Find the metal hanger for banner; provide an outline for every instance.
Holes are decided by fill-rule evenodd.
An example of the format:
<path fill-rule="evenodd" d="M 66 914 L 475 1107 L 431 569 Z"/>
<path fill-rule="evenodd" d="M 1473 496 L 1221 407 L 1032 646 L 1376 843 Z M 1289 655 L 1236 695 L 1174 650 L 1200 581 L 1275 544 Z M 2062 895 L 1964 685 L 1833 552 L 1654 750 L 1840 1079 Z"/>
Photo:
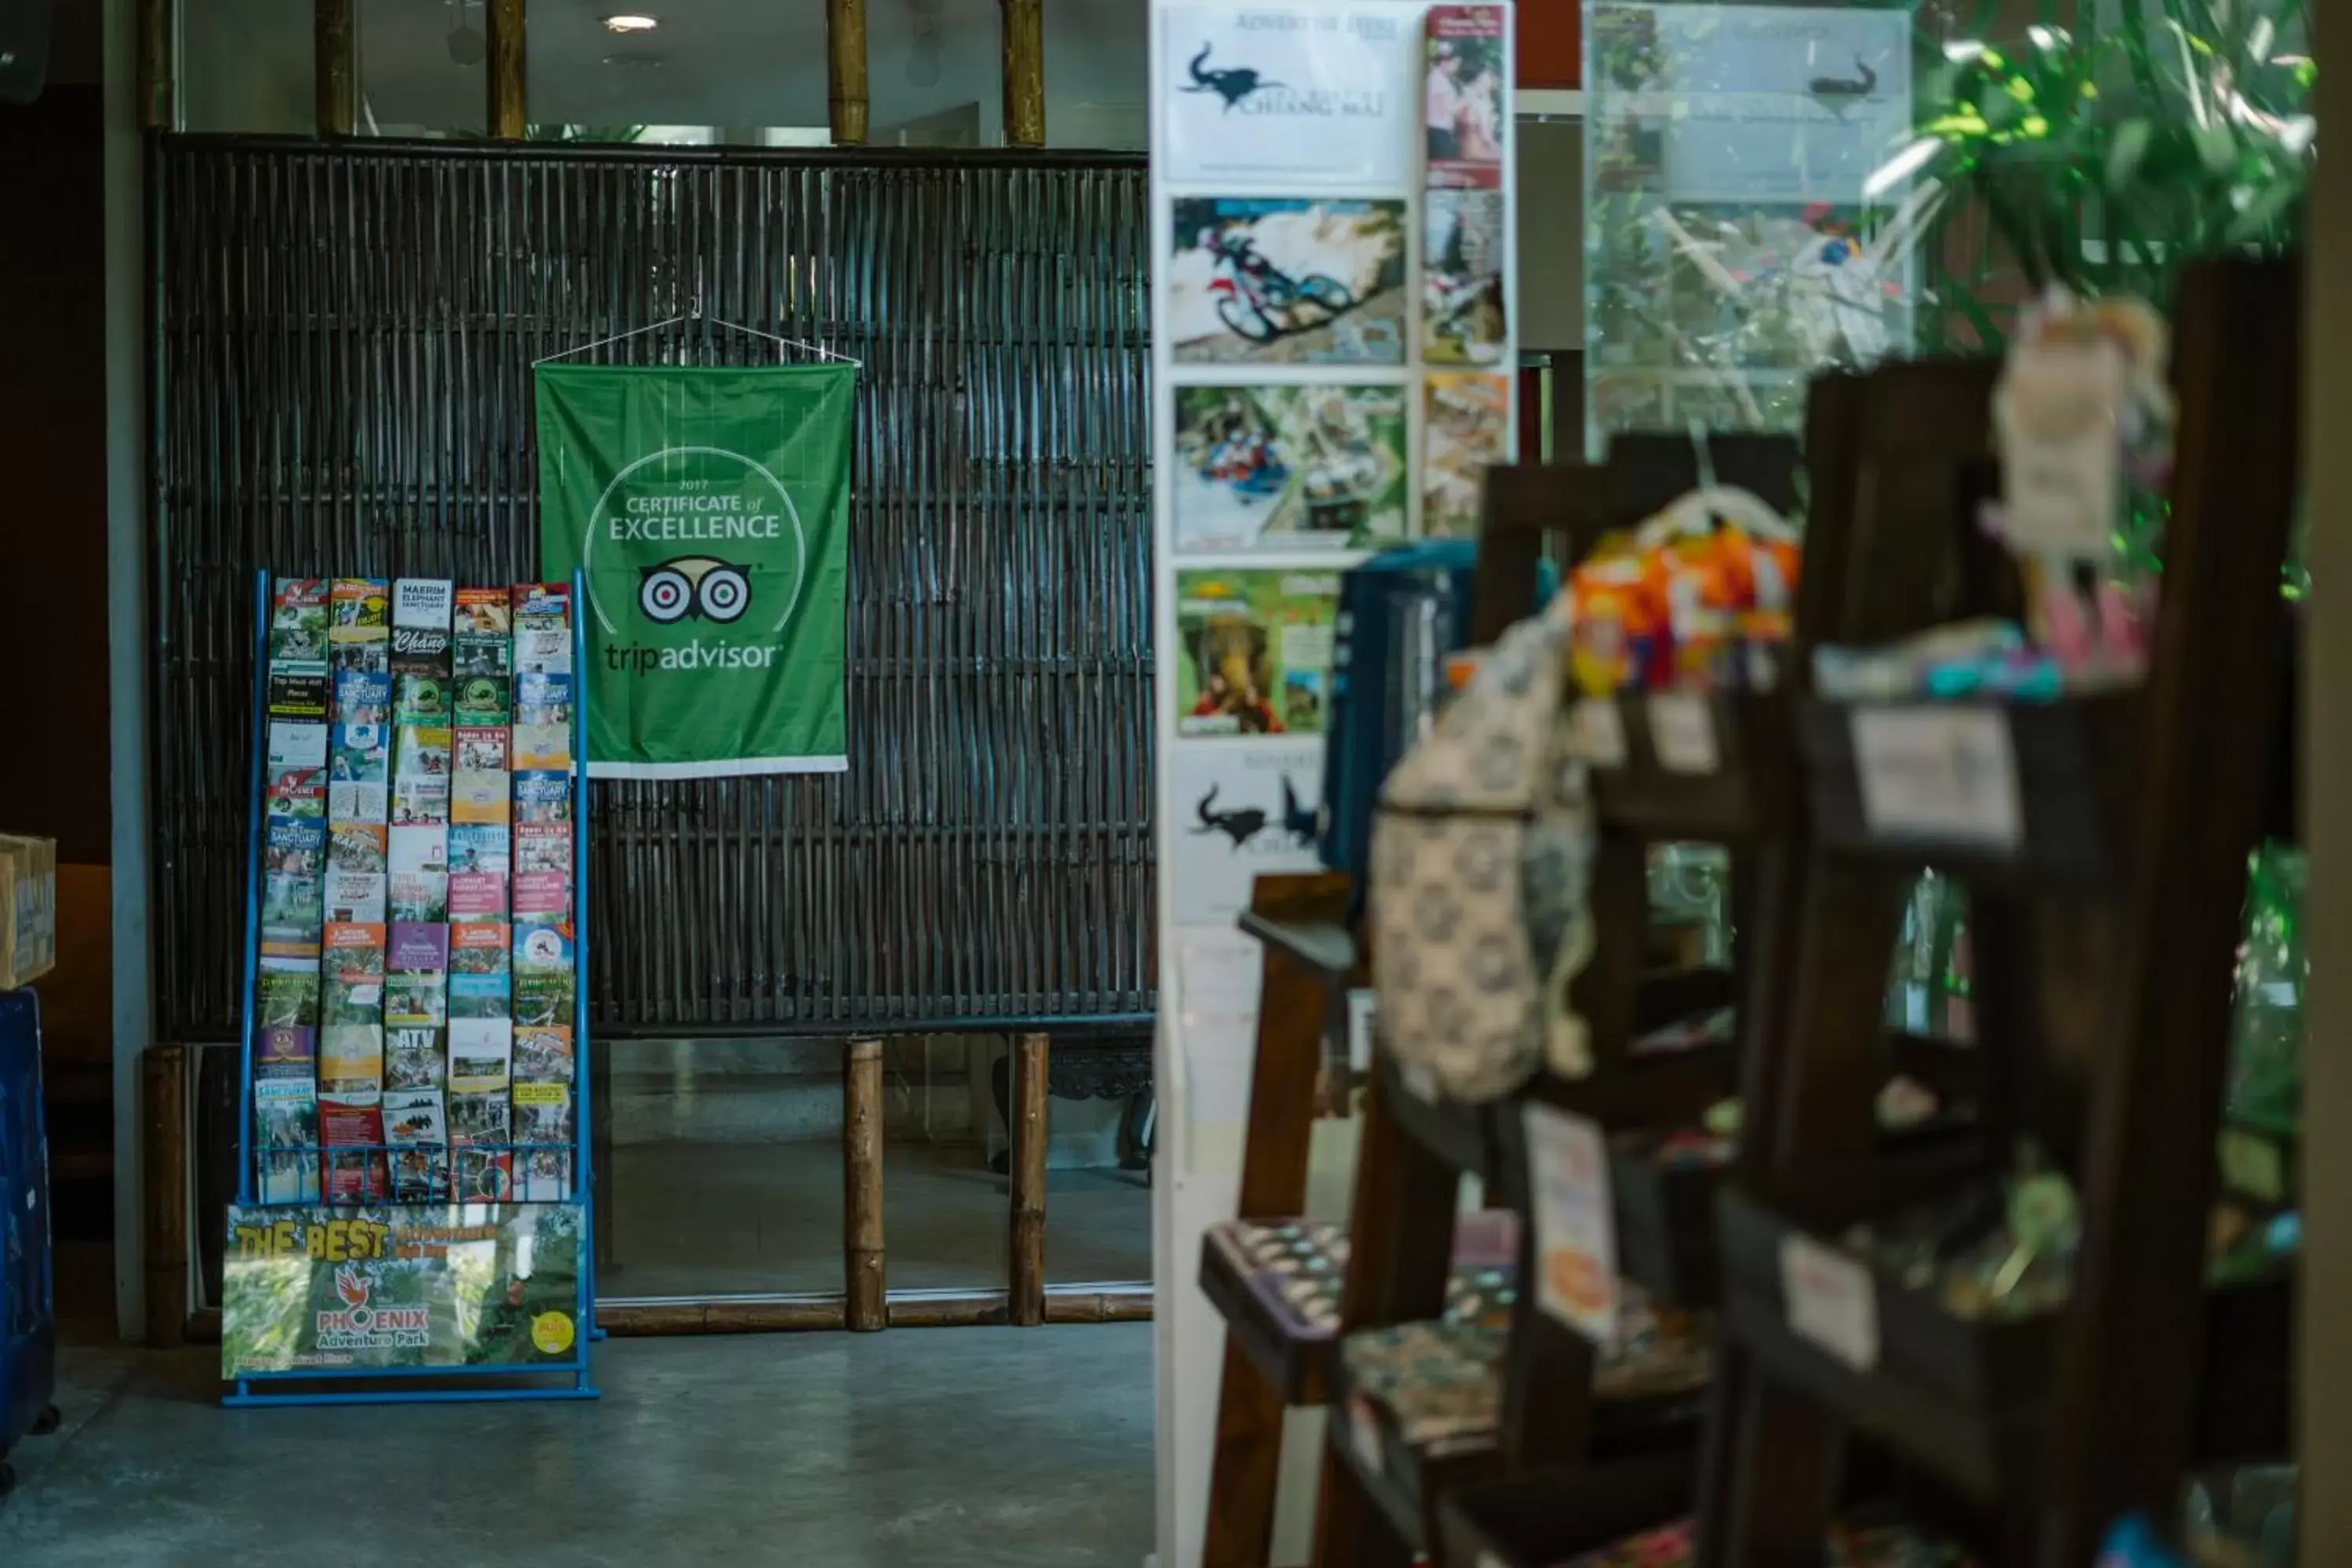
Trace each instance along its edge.
<path fill-rule="evenodd" d="M 698 296 L 689 311 L 555 353 L 532 361 L 534 366 L 576 355 L 688 321 L 709 321 L 713 325 L 772 342 L 782 348 L 799 349 L 828 361 L 843 363 L 862 370 L 864 363 L 857 359 L 808 342 L 787 337 L 717 317 L 705 317 Z"/>

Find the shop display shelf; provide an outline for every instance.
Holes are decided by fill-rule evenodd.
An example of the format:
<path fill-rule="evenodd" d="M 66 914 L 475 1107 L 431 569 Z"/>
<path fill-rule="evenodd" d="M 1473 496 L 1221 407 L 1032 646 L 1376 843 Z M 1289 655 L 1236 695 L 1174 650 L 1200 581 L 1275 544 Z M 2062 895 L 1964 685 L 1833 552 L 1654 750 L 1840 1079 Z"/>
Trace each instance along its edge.
<path fill-rule="evenodd" d="M 1619 1273 L 1664 1306 L 1711 1306 L 1717 1299 L 1719 1258 L 1715 1214 L 1716 1196 L 1729 1169 L 1727 1163 L 1659 1157 L 1659 1136 L 1637 1134 L 1612 1140 L 1610 1167 Z"/>
<path fill-rule="evenodd" d="M 1821 1185 L 1801 1210 L 1824 1223 L 1801 1226 L 1735 1184 L 1718 1196 L 1726 1327 L 1768 1376 L 1791 1386 L 1980 1500 L 2032 1495 L 2038 1484 L 2061 1350 L 2063 1309 L 2008 1320 L 1971 1320 L 1948 1310 L 1932 1289 L 1914 1289 L 1840 1246 L 1832 1236 L 1854 1220 L 1903 1206 L 1896 1191 L 1924 1194 L 1931 1168 L 1964 1156 L 1958 1148 L 1936 1157 L 1874 1163 L 1880 1177 L 1857 1171 L 1835 1188 Z M 2280 1456 L 2287 1451 L 2291 1399 L 2292 1286 L 2287 1270 L 2221 1285 L 2208 1292 L 2200 1400 L 2191 1445 L 2201 1460 Z M 1843 1337 L 1844 1354 L 1795 1327 L 1784 1287 L 1784 1250 L 1801 1235 L 1853 1268 L 1848 1277 L 1868 1299 L 1866 1314 L 1816 1301 L 1809 1315 L 1851 1325 L 1866 1316 L 1874 1355 L 1864 1360 L 1858 1337 Z"/>
<path fill-rule="evenodd" d="M 1798 742 L 1818 844 L 1832 856 L 1936 868 L 1976 886 L 2004 889 L 2112 889 L 2121 885 L 2128 847 L 2118 828 L 2133 819 L 2143 706 L 2136 693 L 2123 692 L 2040 703 L 1975 701 L 1808 701 L 1797 714 Z M 1857 755 L 1856 725 L 1875 727 L 1875 776 L 1867 792 Z"/>
<path fill-rule="evenodd" d="M 1589 762 L 1596 811 L 1603 826 L 1651 842 L 1743 843 L 1754 836 L 1757 821 L 1751 788 L 1754 725 L 1760 698 L 1746 693 L 1664 692 L 1631 692 L 1581 700 L 1571 716 L 1579 751 Z"/>
<path fill-rule="evenodd" d="M 1496 1568 L 1549 1568 L 1689 1512 L 1697 1487 L 1696 1454 L 1686 1451 L 1640 1456 L 1580 1468 L 1538 1469 L 1465 1487 L 1443 1499 L 1437 1512 L 1444 1562 Z"/>
<path fill-rule="evenodd" d="M 1341 1356 L 1332 1412 L 1333 1439 L 1361 1484 L 1399 1534 L 1417 1547 L 1442 1539 L 1439 1510 L 1444 1500 L 1468 1486 L 1496 1479 L 1504 1461 L 1499 1445 L 1503 1352 L 1500 1335 L 1482 1351 L 1476 1335 L 1465 1335 L 1429 1352 L 1419 1370 L 1423 1386 L 1446 1390 L 1433 1416 L 1424 1394 L 1364 1387 L 1360 1370 Z M 1705 1385 L 1664 1388 L 1638 1381 L 1613 1390 L 1606 1373 L 1595 1382 L 1590 1453 L 1611 1462 L 1657 1455 L 1688 1456 L 1695 1452 L 1706 1401 Z"/>
<path fill-rule="evenodd" d="M 1377 1069 L 1384 1075 L 1383 1091 L 1388 1113 L 1412 1139 L 1454 1170 L 1491 1179 L 1496 1172 L 1496 1118 L 1503 1112 L 1499 1106 L 1466 1103 L 1443 1094 L 1424 1074 L 1383 1050 L 1376 1052 Z"/>
<path fill-rule="evenodd" d="M 2267 1208 L 2287 1208 L 2298 1202 L 2295 1175 L 2300 1164 L 2299 1131 L 2250 1116 L 2226 1115 L 2219 1137 L 2219 1155 L 2224 1190 L 2230 1194 Z"/>
<path fill-rule="evenodd" d="M 1346 1227 L 1335 1222 L 1299 1217 L 1219 1222 L 1203 1234 L 1200 1285 L 1253 1363 L 1289 1405 L 1316 1405 L 1328 1402 L 1337 1354 L 1339 1305 L 1350 1248 Z M 1498 1209 L 1463 1215 L 1456 1224 L 1446 1303 L 1448 1317 L 1500 1319 L 1507 1311 L 1517 1272 L 1517 1216 Z"/>
<path fill-rule="evenodd" d="M 1240 930 L 1324 975 L 1330 983 L 1345 984 L 1357 969 L 1360 954 L 1354 936 L 1345 925 L 1328 921 L 1286 921 L 1268 918 L 1253 910 L 1241 914 L 1238 923 Z"/>

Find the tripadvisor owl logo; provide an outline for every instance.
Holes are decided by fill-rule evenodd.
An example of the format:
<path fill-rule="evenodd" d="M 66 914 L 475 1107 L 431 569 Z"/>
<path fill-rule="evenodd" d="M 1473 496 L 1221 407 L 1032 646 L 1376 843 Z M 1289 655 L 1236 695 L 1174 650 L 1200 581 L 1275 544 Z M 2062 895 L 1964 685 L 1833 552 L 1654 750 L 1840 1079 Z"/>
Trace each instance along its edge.
<path fill-rule="evenodd" d="M 794 500 L 772 471 L 751 458 L 716 447 L 667 447 L 629 463 L 615 475 L 590 513 L 583 550 L 591 606 L 603 630 L 607 668 L 638 676 L 659 670 L 752 670 L 771 668 L 799 601 L 806 571 L 807 542 Z"/>

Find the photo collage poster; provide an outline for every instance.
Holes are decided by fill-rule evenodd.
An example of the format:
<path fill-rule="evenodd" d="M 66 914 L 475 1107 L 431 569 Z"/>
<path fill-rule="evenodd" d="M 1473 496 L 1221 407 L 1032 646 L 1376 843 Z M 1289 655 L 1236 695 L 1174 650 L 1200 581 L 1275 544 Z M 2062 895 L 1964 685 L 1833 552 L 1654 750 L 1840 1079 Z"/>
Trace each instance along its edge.
<path fill-rule="evenodd" d="M 1874 183 L 1873 175 L 1911 138 L 1914 59 L 1910 9 L 1597 1 L 1587 8 L 1585 190 L 1587 448 L 1595 451 L 1612 432 L 1670 429 L 1798 433 L 1811 377 L 1825 369 L 1866 367 L 1891 353 L 1912 352 L 1920 308 L 1918 244 L 1934 191 L 1916 178 Z"/>
<path fill-rule="evenodd" d="M 578 978 L 572 833 L 574 829 L 572 609 L 568 584 L 466 587 L 442 579 L 281 579 L 274 585 L 267 649 L 265 819 L 252 1081 L 256 1192 L 259 1203 L 361 1205 L 571 1200 L 577 1076 L 572 1026 Z"/>
<path fill-rule="evenodd" d="M 1510 15 L 1502 5 L 1221 4 L 1165 0 L 1157 9 L 1154 163 L 1159 411 L 1160 647 L 1173 711 L 1162 730 L 1160 805 L 1170 826 L 1163 930 L 1231 929 L 1258 873 L 1315 869 L 1324 731 L 1341 575 L 1373 552 L 1422 538 L 1474 536 L 1481 518 L 1485 468 L 1514 453 L 1516 364 L 1512 302 Z"/>

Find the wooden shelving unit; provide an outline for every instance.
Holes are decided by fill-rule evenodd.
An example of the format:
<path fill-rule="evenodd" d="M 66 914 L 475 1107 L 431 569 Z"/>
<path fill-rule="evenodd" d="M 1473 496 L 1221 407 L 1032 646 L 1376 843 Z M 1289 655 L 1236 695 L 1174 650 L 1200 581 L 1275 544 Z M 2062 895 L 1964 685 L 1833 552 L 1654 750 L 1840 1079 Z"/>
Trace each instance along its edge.
<path fill-rule="evenodd" d="M 1971 616 L 2018 612 L 2016 568 L 1975 522 L 1999 481 L 1989 430 L 1994 363 L 1918 362 L 1817 379 L 1807 413 L 1810 521 L 1793 642 L 1771 691 L 1689 699 L 1621 698 L 1580 731 L 1622 742 L 1595 762 L 1597 952 L 1575 989 L 1597 1068 L 1574 1083 L 1541 1075 L 1504 1103 L 1456 1105 L 1381 1054 L 1369 1082 L 1348 1246 L 1311 1375 L 1294 1375 L 1232 1290 L 1215 1293 L 1237 1329 L 1220 1441 L 1208 1563 L 1264 1563 L 1281 1399 L 1332 1405 L 1315 1532 L 1317 1564 L 1555 1565 L 1630 1532 L 1694 1514 L 1706 1568 L 1811 1568 L 1841 1512 L 1906 1510 L 2003 1568 L 2080 1568 L 2118 1513 L 2167 1517 L 2190 1463 L 2283 1455 L 2289 1427 L 2292 1290 L 2287 1270 L 2208 1288 L 2205 1255 L 2246 854 L 2294 820 L 2280 731 L 2294 677 L 2276 588 L 2294 495 L 2297 277 L 2292 266 L 2232 261 L 2198 268 L 2182 304 L 2175 358 L 2180 412 L 2162 605 L 2147 679 L 2130 691 L 2039 703 L 1833 702 L 1811 691 L 1812 648 L 1880 644 Z M 1507 1328 L 1447 1313 L 1460 1176 L 1484 1176 L 1489 1202 L 1524 1213 L 1536 1182 L 1522 1119 L 1532 1103 L 1582 1116 L 1606 1137 L 1619 1273 L 1664 1306 L 1714 1310 L 1707 1387 L 1632 1386 L 1522 1287 L 1509 1292 Z M 1854 1230 L 1933 1199 L 1971 1205 L 1985 1229 L 2024 1150 L 2072 1180 L 2083 1237 L 2062 1305 L 1964 1317 L 1939 1289 L 1858 1251 Z M 1608 466 L 1498 469 L 1481 578 L 1531 579 L 1543 519 L 1577 546 L 1665 502 L 1695 478 L 1686 441 L 1626 440 Z M 1996 742 L 2016 792 L 2004 831 L 1874 817 L 1853 737 L 1876 710 L 1917 710 Z M 1930 865 L 1969 891 L 1977 1045 L 1887 1030 L 1887 968 L 1915 879 Z M 1674 839 L 1722 843 L 1733 854 L 1733 972 L 1650 971 L 1644 847 Z M 2258 1203 L 2286 1203 L 2276 1130 L 2232 1126 L 2231 1190 Z M 1661 1142 L 1737 1093 L 1743 1131 L 1727 1164 L 1661 1158 Z M 1789 456 L 1717 439 L 1717 474 L 1786 507 Z M 1270 956 L 1257 1093 L 1303 1106 L 1268 1070 L 1270 1030 L 1307 1051 L 1320 1025 L 1282 1016 Z M 1895 1073 L 1934 1089 L 1941 1109 L 1926 1125 L 1887 1131 L 1876 1100 Z M 1737 1000 L 1734 1037 L 1644 1052 L 1644 1035 Z M 1401 1395 L 1382 1353 L 1410 1347 L 1432 1396 Z M 1234 1357 L 1269 1370 L 1252 1406 L 1235 1404 Z M 1519 1226 L 1516 1279 L 1534 1282 L 1539 1238 Z M 1371 966 L 1348 944 L 1351 984 Z"/>

